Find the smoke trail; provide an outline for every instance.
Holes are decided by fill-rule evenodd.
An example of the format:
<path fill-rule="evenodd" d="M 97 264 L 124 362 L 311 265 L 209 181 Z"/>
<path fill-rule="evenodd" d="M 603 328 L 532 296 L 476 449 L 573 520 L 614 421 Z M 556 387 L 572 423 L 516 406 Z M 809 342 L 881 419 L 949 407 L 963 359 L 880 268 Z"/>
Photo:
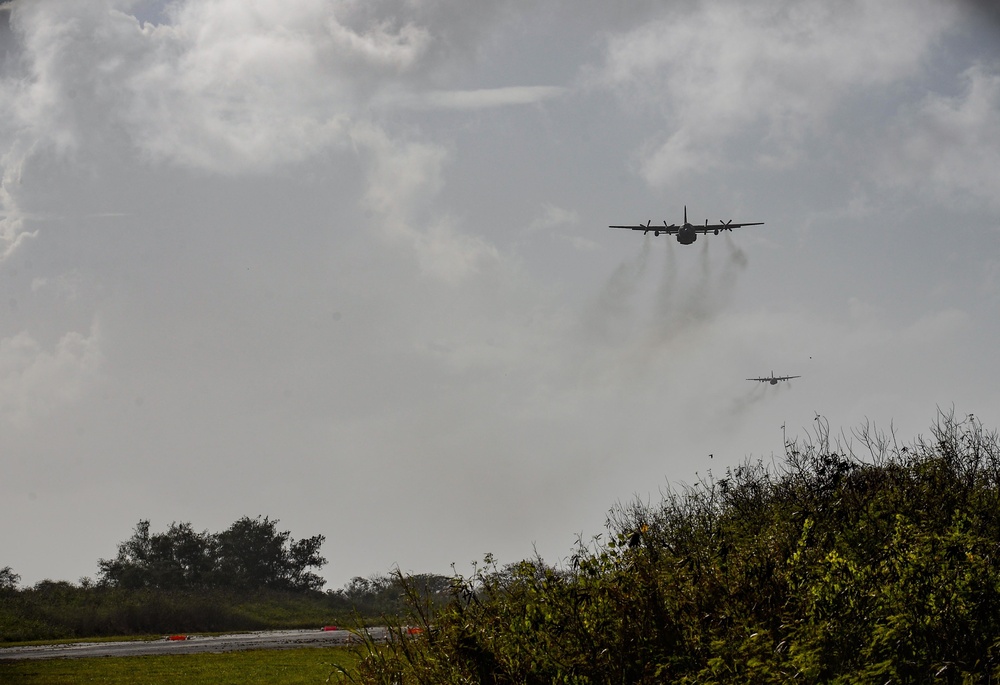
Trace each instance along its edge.
<path fill-rule="evenodd" d="M 729 418 L 738 418 L 752 407 L 766 398 L 768 387 L 766 384 L 758 383 L 753 383 L 755 384 L 741 395 L 733 399 L 729 405 L 727 413 Z"/>
<path fill-rule="evenodd" d="M 613 272 L 585 315 L 585 327 L 605 339 L 612 337 L 615 328 L 626 323 L 632 310 L 632 300 L 647 269 L 651 247 L 651 240 L 646 236 L 637 255 L 632 261 L 623 261 Z"/>
<path fill-rule="evenodd" d="M 651 334 L 654 340 L 663 341 L 669 338 L 670 331 L 673 327 L 671 319 L 673 314 L 673 294 L 676 288 L 677 278 L 676 258 L 674 244 L 669 238 L 666 247 L 664 264 L 653 305 L 651 327 Z"/>
<path fill-rule="evenodd" d="M 683 326 L 699 323 L 709 318 L 713 312 L 712 301 L 715 288 L 713 282 L 708 240 L 703 240 L 699 256 L 699 271 L 694 288 L 685 299 L 681 314 Z"/>
<path fill-rule="evenodd" d="M 653 310 L 648 337 L 650 347 L 659 347 L 693 325 L 709 318 L 713 312 L 711 305 L 712 295 L 714 290 L 711 263 L 709 256 L 708 240 L 702 244 L 699 254 L 696 280 L 683 290 L 678 290 L 678 271 L 672 242 L 668 246 L 668 251 Z"/>
<path fill-rule="evenodd" d="M 721 283 L 725 292 L 731 292 L 735 286 L 736 280 L 740 272 L 746 269 L 748 262 L 748 258 L 744 251 L 735 244 L 730 236 L 727 232 L 725 235 L 725 243 L 728 250 L 727 256 L 721 277 Z"/>

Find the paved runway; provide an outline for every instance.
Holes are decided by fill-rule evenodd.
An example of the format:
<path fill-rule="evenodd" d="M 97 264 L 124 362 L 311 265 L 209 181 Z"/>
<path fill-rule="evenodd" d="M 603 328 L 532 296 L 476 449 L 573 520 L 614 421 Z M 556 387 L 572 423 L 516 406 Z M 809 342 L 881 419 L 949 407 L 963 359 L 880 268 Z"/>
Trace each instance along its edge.
<path fill-rule="evenodd" d="M 313 630 L 268 631 L 216 636 L 189 635 L 184 639 L 164 639 L 149 641 L 105 642 L 87 642 L 68 644 L 0 648 L 0 660 L 9 660 L 130 656 L 172 654 L 188 654 L 206 652 L 224 652 L 257 649 L 282 649 L 344 645 L 360 641 L 359 635 L 347 630 Z M 386 628 L 369 628 L 369 634 L 376 640 L 385 639 Z"/>

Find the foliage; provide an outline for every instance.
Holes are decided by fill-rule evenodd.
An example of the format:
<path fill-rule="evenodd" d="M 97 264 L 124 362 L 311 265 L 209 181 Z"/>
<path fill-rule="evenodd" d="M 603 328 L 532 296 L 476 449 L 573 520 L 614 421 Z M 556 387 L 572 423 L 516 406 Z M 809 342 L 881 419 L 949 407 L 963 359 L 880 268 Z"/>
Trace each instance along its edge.
<path fill-rule="evenodd" d="M 315 628 L 349 615 L 349 610 L 325 593 L 263 591 L 252 594 L 238 594 L 230 590 L 171 590 L 114 588 L 105 586 L 83 587 L 60 581 L 42 581 L 34 586 L 0 598 L 0 642 L 16 642 L 104 636 L 157 635 L 179 632 L 213 632 L 286 628 Z"/>
<path fill-rule="evenodd" d="M 315 628 L 324 625 L 355 625 L 359 623 L 380 623 L 404 613 L 407 601 L 406 592 L 394 576 L 374 576 L 369 579 L 355 579 L 343 588 L 326 592 L 273 590 L 242 591 L 231 588 L 209 588 L 176 590 L 81 584 L 47 580 L 28 588 L 0 593 L 0 643 L 107 636 L 163 634 L 182 632 L 219 632 L 245 630 Z M 420 593 L 436 606 L 442 606 L 447 597 L 448 579 L 442 576 L 418 575 L 412 578 Z"/>
<path fill-rule="evenodd" d="M 929 438 L 904 446 L 868 425 L 833 441 L 823 420 L 812 438 L 787 442 L 784 458 L 769 466 L 753 461 L 677 492 L 667 491 L 658 507 L 636 502 L 610 511 L 606 534 L 578 547 L 564 568 L 553 568 L 537 558 L 500 568 L 491 557 L 468 578 L 454 577 L 451 602 L 435 613 L 415 603 L 411 619 L 424 628 L 417 636 L 398 627 L 386 648 L 371 646 L 355 680 L 365 683 L 561 683 L 912 682 L 992 682 L 1000 671 L 1000 441 L 973 417 L 958 420 L 942 413 Z"/>
<path fill-rule="evenodd" d="M 20 575 L 15 573 L 10 566 L 0 568 L 0 593 L 15 590 L 20 582 Z"/>
<path fill-rule="evenodd" d="M 137 524 L 132 537 L 119 545 L 115 559 L 99 561 L 98 581 L 104 585 L 134 589 L 144 588 L 177 589 L 230 588 L 242 591 L 258 590 L 263 588 L 297 591 L 320 590 L 326 581 L 308 569 L 321 567 L 327 561 L 318 553 L 325 539 L 322 534 L 295 542 L 288 531 L 278 532 L 276 519 L 243 517 L 221 533 L 196 532 L 189 523 L 172 523 L 165 533 L 150 534 L 150 521 L 142 520 Z"/>
<path fill-rule="evenodd" d="M 367 578 L 355 577 L 341 589 L 330 592 L 351 608 L 352 612 L 363 617 L 393 617 L 404 616 L 409 612 L 409 600 L 414 597 L 420 602 L 425 602 L 435 607 L 445 606 L 449 597 L 451 584 L 449 577 L 433 574 L 413 574 L 405 576 L 398 571 L 390 575 L 374 575 Z"/>

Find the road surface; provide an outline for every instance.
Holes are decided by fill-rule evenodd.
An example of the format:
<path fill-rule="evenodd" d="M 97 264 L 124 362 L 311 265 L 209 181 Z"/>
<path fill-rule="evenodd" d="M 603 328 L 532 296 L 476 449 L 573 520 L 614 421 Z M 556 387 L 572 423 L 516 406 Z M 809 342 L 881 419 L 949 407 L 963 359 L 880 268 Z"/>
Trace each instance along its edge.
<path fill-rule="evenodd" d="M 282 649 L 344 645 L 360 641 L 359 635 L 347 630 L 312 630 L 267 631 L 217 636 L 188 635 L 181 639 L 164 638 L 160 640 L 116 642 L 86 642 L 66 644 L 0 648 L 0 660 L 50 659 L 62 658 L 113 657 L 170 654 L 188 654 L 208 652 L 225 652 L 258 649 Z M 376 640 L 385 639 L 386 632 L 385 628 L 369 628 L 369 634 Z"/>

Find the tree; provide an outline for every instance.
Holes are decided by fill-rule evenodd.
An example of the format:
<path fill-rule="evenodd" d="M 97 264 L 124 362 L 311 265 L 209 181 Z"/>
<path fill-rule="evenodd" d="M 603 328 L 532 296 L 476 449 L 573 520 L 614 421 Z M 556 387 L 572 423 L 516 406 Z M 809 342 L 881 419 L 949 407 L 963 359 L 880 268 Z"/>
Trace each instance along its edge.
<path fill-rule="evenodd" d="M 217 558 L 216 575 L 218 584 L 244 590 L 264 588 L 299 590 L 319 590 L 325 581 L 307 570 L 312 567 L 320 567 L 327 562 L 318 552 L 326 538 L 320 535 L 294 542 L 289 531 L 278 532 L 277 526 L 278 521 L 259 516 L 255 518 L 243 517 L 215 537 Z"/>
<path fill-rule="evenodd" d="M 130 588 L 192 588 L 204 586 L 215 566 L 212 552 L 213 538 L 208 532 L 196 533 L 189 523 L 173 523 L 165 533 L 149 534 L 149 520 L 141 520 L 136 526 L 132 537 L 119 545 L 118 554 L 114 560 L 99 560 L 99 578 L 101 583 Z"/>
<path fill-rule="evenodd" d="M 99 584 L 125 588 L 186 589 L 225 587 L 248 591 L 265 588 L 301 591 L 321 589 L 325 581 L 310 569 L 322 567 L 327 561 L 318 553 L 325 539 L 322 534 L 294 542 L 288 531 L 277 531 L 278 520 L 243 517 L 222 533 L 195 532 L 190 523 L 173 523 L 165 533 L 151 533 L 149 520 L 139 520 L 130 539 L 120 544 L 116 558 L 99 560 Z"/>
<path fill-rule="evenodd" d="M 13 572 L 12 568 L 9 566 L 5 566 L 0 571 L 0 592 L 16 590 L 19 582 L 20 582 L 20 575 Z"/>

